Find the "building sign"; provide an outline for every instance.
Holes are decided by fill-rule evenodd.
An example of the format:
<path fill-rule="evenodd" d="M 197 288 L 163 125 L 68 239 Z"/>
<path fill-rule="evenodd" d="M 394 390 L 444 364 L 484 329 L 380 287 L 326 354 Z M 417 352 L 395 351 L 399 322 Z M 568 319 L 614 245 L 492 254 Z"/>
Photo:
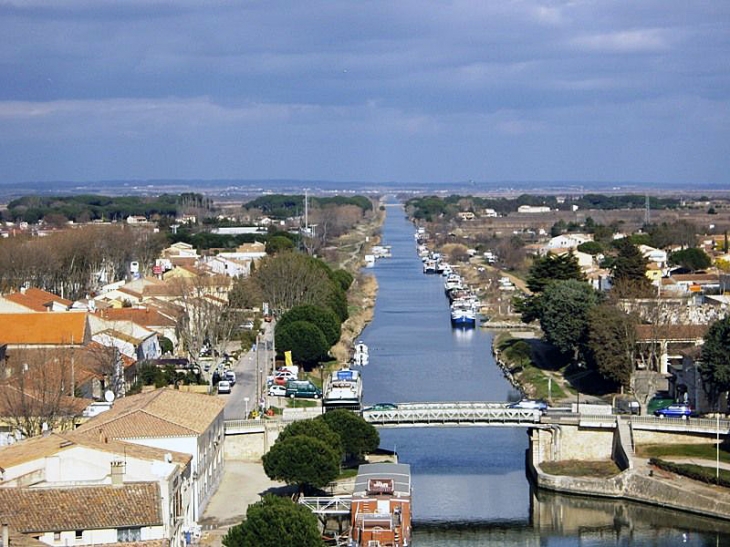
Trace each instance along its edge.
<path fill-rule="evenodd" d="M 372 494 L 393 494 L 394 490 L 394 483 L 393 479 L 368 479 L 368 492 Z"/>

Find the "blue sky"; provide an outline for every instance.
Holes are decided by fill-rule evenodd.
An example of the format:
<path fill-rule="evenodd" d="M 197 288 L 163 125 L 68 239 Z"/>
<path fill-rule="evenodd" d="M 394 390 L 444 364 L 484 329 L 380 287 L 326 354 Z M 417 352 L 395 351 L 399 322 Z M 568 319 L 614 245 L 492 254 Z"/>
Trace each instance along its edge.
<path fill-rule="evenodd" d="M 543 1 L 521 0 L 260 1 L 206 0 L 0 0 L 0 182 L 59 180 L 277 178 L 386 182 L 527 181 L 727 182 L 730 169 L 730 2 L 723 0 Z"/>

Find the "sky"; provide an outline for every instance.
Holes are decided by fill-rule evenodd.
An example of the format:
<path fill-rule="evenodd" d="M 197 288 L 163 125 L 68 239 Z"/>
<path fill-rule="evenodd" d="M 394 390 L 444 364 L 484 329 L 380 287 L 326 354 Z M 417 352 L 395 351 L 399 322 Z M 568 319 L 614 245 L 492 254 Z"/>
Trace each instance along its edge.
<path fill-rule="evenodd" d="M 515 181 L 626 181 L 730 184 L 730 2 L 726 0 L 348 0 L 120 0 L 0 0 L 0 182 L 180 179 L 283 179 L 390 182 Z"/>

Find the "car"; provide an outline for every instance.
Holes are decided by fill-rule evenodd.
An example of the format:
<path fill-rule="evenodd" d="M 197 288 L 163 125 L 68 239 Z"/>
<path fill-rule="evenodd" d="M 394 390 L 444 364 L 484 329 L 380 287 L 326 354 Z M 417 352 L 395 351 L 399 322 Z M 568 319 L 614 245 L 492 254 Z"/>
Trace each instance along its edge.
<path fill-rule="evenodd" d="M 288 370 L 284 370 L 277 373 L 274 379 L 273 383 L 276 385 L 280 385 L 285 386 L 289 380 L 296 380 L 297 378 L 295 374 Z"/>
<path fill-rule="evenodd" d="M 224 377 L 226 380 L 230 382 L 231 386 L 235 385 L 236 383 L 236 374 L 233 370 L 229 370 L 225 372 Z"/>
<path fill-rule="evenodd" d="M 543 401 L 537 400 L 524 399 L 507 405 L 508 408 L 513 409 L 538 410 L 543 413 L 547 411 L 548 407 L 547 403 Z"/>
<path fill-rule="evenodd" d="M 320 399 L 322 396 L 322 390 L 309 380 L 290 380 L 286 385 L 286 389 L 285 396 L 291 398 L 307 398 Z"/>
<path fill-rule="evenodd" d="M 268 393 L 268 395 L 271 396 L 282 397 L 286 396 L 286 386 L 280 385 L 273 385 L 269 388 Z"/>
<path fill-rule="evenodd" d="M 396 403 L 382 402 L 381 403 L 377 403 L 363 409 L 363 412 L 381 411 L 396 410 L 398 407 Z"/>
<path fill-rule="evenodd" d="M 231 392 L 231 384 L 229 381 L 225 380 L 220 380 L 218 383 L 218 393 L 221 394 L 230 394 Z"/>
<path fill-rule="evenodd" d="M 686 419 L 691 416 L 692 412 L 690 405 L 684 404 L 672 404 L 664 408 L 658 409 L 654 412 L 655 416 L 662 418 L 669 417 Z"/>

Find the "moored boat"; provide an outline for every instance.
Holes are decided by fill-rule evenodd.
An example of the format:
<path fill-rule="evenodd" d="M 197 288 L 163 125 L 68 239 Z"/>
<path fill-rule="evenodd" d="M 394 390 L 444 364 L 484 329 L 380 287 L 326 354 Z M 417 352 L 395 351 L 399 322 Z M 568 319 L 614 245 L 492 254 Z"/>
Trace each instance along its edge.
<path fill-rule="evenodd" d="M 348 367 L 344 367 L 331 373 L 325 388 L 323 399 L 323 405 L 326 410 L 341 408 L 352 410 L 360 410 L 362 398 L 362 383 L 359 371 L 352 370 Z"/>
<path fill-rule="evenodd" d="M 354 366 L 366 366 L 369 362 L 369 350 L 367 345 L 364 342 L 360 341 L 355 345 L 355 347 L 352 361 Z"/>
<path fill-rule="evenodd" d="M 406 464 L 388 463 L 374 463 L 360 466 L 356 477 L 351 506 L 351 521 L 349 547 L 407 547 L 411 545 L 411 481 L 410 466 Z"/>
<path fill-rule="evenodd" d="M 451 305 L 450 310 L 452 327 L 467 328 L 472 328 L 476 326 L 476 312 L 471 302 L 459 299 L 461 300 L 455 300 Z"/>

